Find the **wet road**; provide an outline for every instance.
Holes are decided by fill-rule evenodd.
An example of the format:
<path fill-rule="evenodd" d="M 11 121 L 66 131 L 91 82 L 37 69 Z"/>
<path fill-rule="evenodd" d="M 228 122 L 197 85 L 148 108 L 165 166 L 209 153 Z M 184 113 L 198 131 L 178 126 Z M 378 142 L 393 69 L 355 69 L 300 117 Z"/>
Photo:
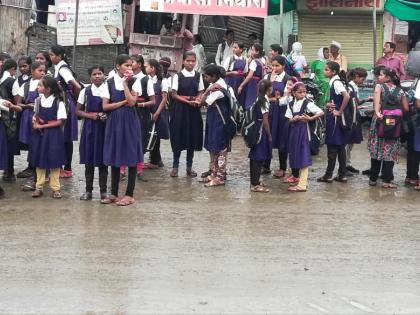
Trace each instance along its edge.
<path fill-rule="evenodd" d="M 323 173 L 325 152 L 318 156 L 310 173 L 310 185 L 308 193 L 296 194 L 287 192 L 287 186 L 269 176 L 264 179 L 273 191 L 268 194 L 249 194 L 247 151 L 239 137 L 235 142 L 228 168 L 229 180 L 226 186 L 210 189 L 205 188 L 195 179 L 186 178 L 182 163 L 178 180 L 169 178 L 170 153 L 168 143 L 164 143 L 164 169 L 147 171 L 148 183 L 140 183 L 136 188 L 136 205 L 126 208 L 99 205 L 97 189 L 93 202 L 82 202 L 77 199 L 84 190 L 83 170 L 78 166 L 74 179 L 63 180 L 64 200 L 56 201 L 46 196 L 38 200 L 32 200 L 29 194 L 20 192 L 17 184 L 3 184 L 9 197 L 0 202 L 0 313 L 17 314 L 130 314 L 151 313 L 172 314 L 176 313 L 279 314 L 420 314 L 420 193 L 402 185 L 405 174 L 404 158 L 396 168 L 396 180 L 401 186 L 394 191 L 368 187 L 368 178 L 360 175 L 345 184 L 317 184 L 314 179 Z M 363 143 L 356 148 L 354 165 L 363 170 L 369 166 L 368 154 Z M 204 151 L 196 155 L 196 171 L 205 171 L 209 156 Z"/>

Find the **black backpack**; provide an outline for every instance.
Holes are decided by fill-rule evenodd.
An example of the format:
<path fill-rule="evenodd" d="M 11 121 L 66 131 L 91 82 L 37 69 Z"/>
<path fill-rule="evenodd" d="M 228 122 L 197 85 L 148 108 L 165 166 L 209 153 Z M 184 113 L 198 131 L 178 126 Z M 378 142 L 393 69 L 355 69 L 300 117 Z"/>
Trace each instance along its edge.
<path fill-rule="evenodd" d="M 1 111 L 1 118 L 5 126 L 6 131 L 6 135 L 8 139 L 12 139 L 16 134 L 17 126 L 17 112 Z M 10 77 L 6 79 L 0 84 L 0 96 L 1 98 L 6 100 L 13 101 L 12 88 L 13 84 L 15 80 Z"/>
<path fill-rule="evenodd" d="M 245 113 L 241 133 L 244 139 L 245 143 L 247 147 L 251 148 L 258 144 L 261 140 L 262 134 L 262 130 L 263 126 L 262 121 L 258 119 L 256 111 L 259 105 L 255 101 L 251 106 L 251 107 L 245 110 Z"/>
<path fill-rule="evenodd" d="M 237 106 L 237 102 L 236 104 L 235 100 L 229 91 L 229 90 L 221 88 L 220 90 L 223 94 L 228 100 L 229 101 L 228 106 L 228 115 L 226 116 L 223 115 L 217 102 L 215 104 L 221 118 L 223 122 L 224 128 L 224 132 L 227 138 L 230 140 L 236 135 L 237 129 L 237 124 L 235 120 L 234 114 L 234 110 L 236 110 Z"/>

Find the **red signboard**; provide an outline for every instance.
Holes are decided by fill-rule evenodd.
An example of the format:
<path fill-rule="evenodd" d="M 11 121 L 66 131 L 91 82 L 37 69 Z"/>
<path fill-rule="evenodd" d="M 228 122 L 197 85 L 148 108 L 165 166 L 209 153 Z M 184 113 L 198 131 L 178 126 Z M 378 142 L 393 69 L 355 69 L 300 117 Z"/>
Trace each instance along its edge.
<path fill-rule="evenodd" d="M 140 11 L 156 12 L 177 13 L 191 14 L 210 15 L 241 16 L 266 17 L 267 13 L 268 0 L 140 0 Z"/>

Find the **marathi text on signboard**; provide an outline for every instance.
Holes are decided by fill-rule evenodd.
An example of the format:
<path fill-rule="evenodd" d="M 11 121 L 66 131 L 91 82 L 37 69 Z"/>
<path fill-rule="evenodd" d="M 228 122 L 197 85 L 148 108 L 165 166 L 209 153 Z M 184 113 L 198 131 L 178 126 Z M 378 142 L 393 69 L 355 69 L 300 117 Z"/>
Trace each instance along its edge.
<path fill-rule="evenodd" d="M 329 12 L 333 11 L 342 12 L 353 12 L 372 11 L 374 1 L 379 12 L 383 10 L 383 4 L 381 0 L 304 0 L 297 2 L 298 6 L 298 11 L 303 11 L 316 13 L 317 12 Z"/>
<path fill-rule="evenodd" d="M 123 28 L 122 23 L 121 0 L 79 0 L 78 30 L 77 33 L 77 45 L 92 45 L 115 44 L 123 44 Z M 58 45 L 69 46 L 73 45 L 74 37 L 74 32 L 76 16 L 76 0 L 56 0 L 57 36 Z"/>
<path fill-rule="evenodd" d="M 155 12 L 181 13 L 188 14 L 219 15 L 242 16 L 265 17 L 267 16 L 267 7 L 268 3 L 267 0 L 140 0 L 140 11 Z"/>

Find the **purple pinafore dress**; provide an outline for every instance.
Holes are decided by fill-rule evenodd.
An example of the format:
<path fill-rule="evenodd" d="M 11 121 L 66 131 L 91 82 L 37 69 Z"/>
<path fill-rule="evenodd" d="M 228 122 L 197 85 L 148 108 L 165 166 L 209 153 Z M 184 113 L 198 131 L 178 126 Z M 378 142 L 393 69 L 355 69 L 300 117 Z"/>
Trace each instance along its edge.
<path fill-rule="evenodd" d="M 168 111 L 166 105 L 161 112 L 156 122 L 155 123 L 155 129 L 157 133 L 157 137 L 160 139 L 169 139 L 169 116 Z M 155 105 L 152 109 L 152 113 L 155 113 L 158 109 L 159 106 L 162 101 L 162 82 L 163 81 L 159 80 L 154 84 L 155 100 Z"/>
<path fill-rule="evenodd" d="M 289 145 L 288 147 L 290 166 L 293 169 L 300 169 L 312 165 L 312 161 L 310 147 L 310 142 L 308 130 L 308 123 L 303 121 L 297 121 L 295 122 L 290 122 L 289 139 Z M 294 117 L 298 115 L 303 115 L 307 107 L 308 102 L 309 101 L 305 99 L 303 103 L 299 112 L 293 112 L 293 108 L 294 100 L 289 105 L 290 108 Z"/>
<path fill-rule="evenodd" d="M 273 149 L 277 149 L 281 152 L 287 152 L 288 142 L 289 120 L 285 117 L 287 106 L 281 106 L 276 102 L 270 102 L 269 117 L 270 126 L 272 135 L 272 145 Z M 273 90 L 272 97 L 276 96 L 276 91 L 278 91 L 282 97 L 283 95 L 286 84 L 287 78 L 286 76 L 284 82 L 273 81 L 272 84 Z"/>
<path fill-rule="evenodd" d="M 0 117 L 0 170 L 4 170 L 7 169 L 8 158 L 7 147 L 7 139 L 6 130 L 3 122 Z"/>
<path fill-rule="evenodd" d="M 33 130 L 32 125 L 32 120 L 34 111 L 30 108 L 27 108 L 22 111 L 21 116 L 19 132 L 19 140 L 22 144 L 27 145 L 29 145 L 31 138 Z M 25 97 L 24 102 L 26 104 L 30 104 L 35 102 L 35 100 L 39 95 L 37 91 L 38 90 L 32 91 L 27 90 L 29 91 Z M 30 84 L 30 82 L 26 83 L 24 84 Z"/>
<path fill-rule="evenodd" d="M 356 98 L 357 96 L 355 90 L 349 84 L 350 90 L 350 101 L 352 101 L 353 100 L 356 112 L 356 120 L 353 124 L 351 130 L 347 130 L 346 133 L 346 143 L 349 144 L 359 144 L 363 141 L 363 137 L 360 114 L 358 112 L 358 106 L 356 103 Z"/>
<path fill-rule="evenodd" d="M 93 166 L 98 167 L 103 165 L 103 155 L 105 130 L 106 123 L 98 119 L 99 120 L 84 119 L 80 140 L 79 153 L 80 151 L 80 164 L 84 164 L 87 166 Z M 86 112 L 103 112 L 102 102 L 102 98 L 92 94 L 91 86 L 87 86 L 85 90 L 86 101 L 85 108 Z"/>
<path fill-rule="evenodd" d="M 224 118 L 226 120 L 228 116 L 230 103 L 228 98 L 225 95 L 223 98 L 219 99 L 213 104 L 209 106 L 207 111 L 206 118 L 206 126 L 205 131 L 204 146 L 209 152 L 216 153 L 221 152 L 229 146 L 229 140 L 226 136 L 224 130 L 224 126 L 223 121 L 217 109 L 216 104 L 217 103 Z"/>
<path fill-rule="evenodd" d="M 244 73 L 246 65 L 246 60 L 243 58 L 238 58 L 233 61 L 233 66 L 232 71 L 237 71 L 238 75 L 231 76 L 227 76 L 225 79 L 226 84 L 230 86 L 234 90 L 236 98 L 237 98 L 240 104 L 244 104 L 244 100 L 246 99 L 240 97 L 245 94 L 243 92 L 241 96 L 239 96 L 237 92 L 240 85 L 243 82 L 244 78 Z"/>
<path fill-rule="evenodd" d="M 65 101 L 68 112 L 68 116 L 64 128 L 64 138 L 66 143 L 74 141 L 77 141 L 78 137 L 78 122 L 76 112 L 76 107 L 75 96 L 74 96 L 71 84 L 67 84 L 58 71 L 58 75 L 54 78 L 60 85 L 65 94 Z M 71 71 L 70 67 L 66 63 L 59 68 L 67 68 Z"/>
<path fill-rule="evenodd" d="M 66 163 L 64 140 L 64 135 L 62 126 L 51 128 L 47 128 L 40 130 L 35 130 L 33 131 L 29 147 L 28 160 L 33 167 L 44 169 L 52 169 L 59 168 Z M 40 104 L 38 118 L 46 123 L 50 121 L 57 120 L 57 116 L 59 100 L 56 98 L 52 106 L 49 108 L 44 107 Z"/>
<path fill-rule="evenodd" d="M 105 129 L 104 152 L 103 163 L 108 166 L 120 167 L 121 166 L 134 166 L 139 162 L 143 161 L 143 151 L 141 139 L 141 132 L 139 120 L 134 107 L 123 106 L 109 112 Z M 107 81 L 108 86 L 110 89 L 110 103 L 119 102 L 125 100 L 124 91 L 120 91 L 115 88 L 114 80 L 112 78 Z"/>
<path fill-rule="evenodd" d="M 328 145 L 337 145 L 341 146 L 346 144 L 346 133 L 342 122 L 342 118 L 340 117 L 335 118 L 332 112 L 327 111 L 326 116 L 326 136 L 325 143 Z M 336 110 L 339 110 L 343 101 L 343 97 L 340 93 L 338 96 L 335 92 L 334 85 L 337 80 L 333 82 L 330 88 L 330 101 L 334 101 L 335 107 L 336 105 Z"/>
<path fill-rule="evenodd" d="M 142 146 L 143 150 L 146 150 L 149 139 L 150 130 L 152 125 L 151 111 L 150 107 L 136 107 L 136 110 L 140 124 L 142 138 Z M 147 88 L 149 77 L 147 75 L 140 79 L 142 91 L 142 95 L 137 98 L 138 103 L 148 102 L 150 100 L 149 96 L 147 92 Z"/>
<path fill-rule="evenodd" d="M 244 108 L 247 109 L 254 103 L 257 98 L 257 94 L 258 84 L 261 80 L 263 76 L 263 66 L 262 62 L 258 59 L 254 59 L 257 64 L 257 67 L 252 78 L 248 83 L 244 89 L 242 93 L 246 93 L 244 95 Z"/>
<path fill-rule="evenodd" d="M 170 139 L 173 152 L 179 152 L 185 150 L 201 151 L 203 144 L 203 122 L 200 108 L 194 108 L 184 103 L 173 100 L 172 116 L 170 122 Z M 178 74 L 178 95 L 195 98 L 198 94 L 199 83 L 201 74 L 196 72 L 194 77 L 185 77 L 180 71 Z"/>
<path fill-rule="evenodd" d="M 253 147 L 251 149 L 248 156 L 250 160 L 261 161 L 266 161 L 271 159 L 272 157 L 272 148 L 268 138 L 268 136 L 263 126 L 262 128 L 262 132 L 261 139 L 259 143 Z M 258 120 L 262 123 L 263 117 L 263 115 L 260 107 L 256 105 L 256 116 Z"/>

